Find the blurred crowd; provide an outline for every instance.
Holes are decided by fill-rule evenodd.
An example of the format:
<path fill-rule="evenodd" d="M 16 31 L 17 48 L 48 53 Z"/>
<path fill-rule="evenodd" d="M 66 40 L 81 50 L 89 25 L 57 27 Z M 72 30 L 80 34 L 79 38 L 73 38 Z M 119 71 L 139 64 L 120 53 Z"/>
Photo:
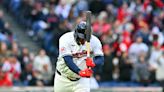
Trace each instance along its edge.
<path fill-rule="evenodd" d="M 101 41 L 103 45 L 103 49 L 105 60 L 103 67 L 96 67 L 97 71 L 95 72 L 94 76 L 98 83 L 108 82 L 108 85 L 112 86 L 116 83 L 124 82 L 129 84 L 125 84 L 123 85 L 128 86 L 133 82 L 141 84 L 143 86 L 149 86 L 154 83 L 158 83 L 162 86 L 164 86 L 164 75 L 163 71 L 164 67 L 164 0 L 0 0 L 5 9 L 14 17 L 17 23 L 26 28 L 26 32 L 32 39 L 34 41 L 41 43 L 41 49 L 38 53 L 38 55 L 31 54 L 26 47 L 19 49 L 15 40 L 13 40 L 17 37 L 14 37 L 9 29 L 10 28 L 9 23 L 3 22 L 3 12 L 0 12 L 0 28 L 1 32 L 0 34 L 1 48 L 0 53 L 6 53 L 1 58 L 1 65 L 0 82 L 3 77 L 8 83 L 9 81 L 8 85 L 36 85 L 40 86 L 47 85 L 52 85 L 51 81 L 52 82 L 54 74 L 54 70 L 52 70 L 53 65 L 51 63 L 56 61 L 58 53 L 58 40 L 60 36 L 66 32 L 73 31 L 75 26 L 79 21 L 84 20 L 86 15 L 84 11 L 88 10 L 92 11 L 92 24 L 93 34 L 97 36 Z M 9 80 L 6 76 L 9 75 Z M 49 59 L 53 57 L 53 60 Z M 12 79 L 10 84 L 10 79 Z"/>

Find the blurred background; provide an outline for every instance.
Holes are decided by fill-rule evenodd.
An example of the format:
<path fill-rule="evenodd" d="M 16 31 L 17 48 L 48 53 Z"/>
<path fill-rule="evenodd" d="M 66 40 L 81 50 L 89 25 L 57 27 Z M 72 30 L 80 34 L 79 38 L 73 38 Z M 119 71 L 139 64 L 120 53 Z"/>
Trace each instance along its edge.
<path fill-rule="evenodd" d="M 103 50 L 105 58 L 105 64 L 101 67 L 96 67 L 93 78 L 92 77 L 93 83 L 93 89 L 101 88 L 120 87 L 164 87 L 164 72 L 163 74 L 164 66 L 164 0 L 0 0 L 0 87 L 14 87 L 19 86 L 26 87 L 30 86 L 41 87 L 52 87 L 55 74 L 55 69 L 58 53 L 58 40 L 61 35 L 69 31 L 73 31 L 76 24 L 80 21 L 85 19 L 85 15 L 84 11 L 89 10 L 92 12 L 92 24 L 93 34 L 97 36 L 101 41 L 103 45 Z"/>

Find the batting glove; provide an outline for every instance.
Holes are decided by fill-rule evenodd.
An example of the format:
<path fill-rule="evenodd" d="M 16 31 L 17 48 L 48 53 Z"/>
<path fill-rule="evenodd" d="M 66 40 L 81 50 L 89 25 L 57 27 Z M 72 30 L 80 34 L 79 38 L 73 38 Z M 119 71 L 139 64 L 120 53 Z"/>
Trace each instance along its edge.
<path fill-rule="evenodd" d="M 90 78 L 92 76 L 93 72 L 91 69 L 87 68 L 85 70 L 81 70 L 79 73 L 79 74 L 81 77 L 85 77 Z"/>
<path fill-rule="evenodd" d="M 94 68 L 95 67 L 95 63 L 93 62 L 92 58 L 86 58 L 86 65 L 89 67 Z"/>

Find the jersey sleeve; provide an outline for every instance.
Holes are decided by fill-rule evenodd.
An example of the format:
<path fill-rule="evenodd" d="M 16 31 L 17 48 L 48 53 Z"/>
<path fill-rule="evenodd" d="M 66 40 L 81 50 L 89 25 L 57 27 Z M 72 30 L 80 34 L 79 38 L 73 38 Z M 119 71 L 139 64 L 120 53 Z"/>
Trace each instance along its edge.
<path fill-rule="evenodd" d="M 62 36 L 59 40 L 59 56 L 63 57 L 68 55 L 72 55 L 71 52 L 68 42 L 68 39 L 64 39 Z"/>
<path fill-rule="evenodd" d="M 94 56 L 103 56 L 102 45 L 100 41 L 97 37 L 94 37 L 93 42 L 93 50 Z M 91 42 L 91 44 L 92 44 L 92 43 Z"/>

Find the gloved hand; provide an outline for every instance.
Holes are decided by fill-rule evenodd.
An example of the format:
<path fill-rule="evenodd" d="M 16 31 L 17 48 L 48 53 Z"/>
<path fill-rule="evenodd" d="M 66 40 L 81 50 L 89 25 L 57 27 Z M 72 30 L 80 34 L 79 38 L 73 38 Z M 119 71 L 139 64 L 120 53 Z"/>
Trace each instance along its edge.
<path fill-rule="evenodd" d="M 92 58 L 86 58 L 86 65 L 89 67 L 94 68 L 95 67 L 95 63 L 93 62 Z"/>
<path fill-rule="evenodd" d="M 92 76 L 93 72 L 91 69 L 87 68 L 85 69 L 80 71 L 79 74 L 81 77 L 85 77 L 90 78 Z"/>

